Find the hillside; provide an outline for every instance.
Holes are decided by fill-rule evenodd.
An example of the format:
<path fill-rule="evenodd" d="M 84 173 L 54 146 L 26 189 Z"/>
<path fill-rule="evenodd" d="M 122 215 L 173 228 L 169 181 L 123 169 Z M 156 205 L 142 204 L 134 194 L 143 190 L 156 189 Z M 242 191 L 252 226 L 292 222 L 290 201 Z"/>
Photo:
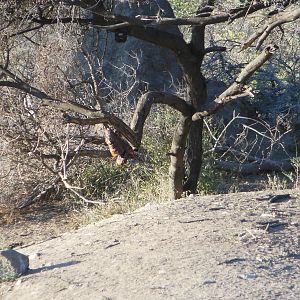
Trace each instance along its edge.
<path fill-rule="evenodd" d="M 20 252 L 30 255 L 30 273 L 13 283 L 2 283 L 0 291 L 3 299 L 31 300 L 36 299 L 299 299 L 300 295 L 299 279 L 300 275 L 300 246 L 299 215 L 300 191 L 284 190 L 276 193 L 285 197 L 274 197 L 274 192 L 244 193 L 188 198 L 166 203 L 148 205 L 130 214 L 118 215 L 75 231 L 63 234 L 56 238 L 19 249 Z"/>

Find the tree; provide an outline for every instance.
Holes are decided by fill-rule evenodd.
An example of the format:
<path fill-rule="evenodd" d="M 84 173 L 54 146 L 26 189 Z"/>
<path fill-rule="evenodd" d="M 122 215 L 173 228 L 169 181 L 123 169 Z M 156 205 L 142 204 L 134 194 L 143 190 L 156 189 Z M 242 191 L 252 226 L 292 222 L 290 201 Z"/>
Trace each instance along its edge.
<path fill-rule="evenodd" d="M 294 22 L 300 18 L 300 9 L 297 1 L 234 1 L 236 6 L 232 8 L 222 5 L 222 1 L 207 0 L 201 2 L 193 16 L 168 18 L 164 17 L 163 11 L 159 5 L 160 1 L 152 1 L 148 4 L 157 7 L 157 15 L 127 17 L 115 14 L 113 10 L 119 1 L 107 0 L 73 0 L 53 1 L 21 1 L 17 2 L 9 1 L 2 3 L 1 30 L 0 28 L 3 60 L 0 66 L 1 76 L 0 86 L 6 90 L 15 89 L 33 97 L 41 104 L 64 112 L 65 122 L 74 123 L 81 125 L 102 123 L 113 127 L 119 135 L 129 142 L 133 150 L 138 150 L 141 144 L 144 125 L 153 104 L 162 104 L 170 106 L 182 114 L 174 131 L 174 137 L 169 155 L 171 160 L 169 172 L 171 191 L 171 198 L 179 198 L 186 192 L 195 193 L 202 163 L 202 151 L 203 119 L 215 113 L 222 107 L 232 101 L 252 94 L 251 87 L 247 85 L 249 78 L 279 49 L 277 44 L 267 44 L 268 38 L 274 29 L 278 28 L 283 31 L 282 27 L 285 23 Z M 84 28 L 90 26 L 99 30 L 113 31 L 120 42 L 126 42 L 126 36 L 131 36 L 173 51 L 182 70 L 187 88 L 187 100 L 167 93 L 150 91 L 143 95 L 139 100 L 129 126 L 114 114 L 105 110 L 99 97 L 96 80 L 91 74 L 92 98 L 96 100 L 87 104 L 78 101 L 76 95 L 71 99 L 60 99 L 55 96 L 45 92 L 31 84 L 30 72 L 29 67 L 20 75 L 15 72 L 17 62 L 12 60 L 11 46 L 15 37 L 22 36 L 34 43 L 34 39 L 28 37 L 26 33 L 33 33 L 43 35 L 43 30 L 48 27 L 54 26 L 59 23 Z M 247 21 L 248 17 L 258 12 L 262 13 L 261 20 L 257 28 L 251 30 L 249 38 L 241 44 L 241 51 L 251 51 L 256 42 L 257 55 L 244 66 L 231 85 L 212 102 L 207 102 L 207 83 L 202 71 L 203 60 L 207 54 L 214 52 L 224 52 L 227 48 L 218 45 L 207 47 L 205 37 L 208 26 L 218 28 L 219 24 L 224 24 L 225 31 L 235 20 L 243 18 Z M 184 35 L 176 35 L 164 30 L 166 25 L 171 26 L 192 26 L 190 41 L 185 40 Z M 128 0 L 129 5 L 141 5 L 149 2 L 136 0 L 132 1 Z"/>

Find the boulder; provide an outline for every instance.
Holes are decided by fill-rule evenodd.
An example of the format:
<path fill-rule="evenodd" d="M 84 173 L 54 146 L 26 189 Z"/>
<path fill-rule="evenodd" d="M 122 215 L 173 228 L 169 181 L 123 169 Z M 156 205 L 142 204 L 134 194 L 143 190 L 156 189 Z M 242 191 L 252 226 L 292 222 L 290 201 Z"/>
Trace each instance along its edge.
<path fill-rule="evenodd" d="M 99 83 L 102 96 L 111 96 L 116 95 L 113 91 L 117 93 L 123 92 L 124 99 L 128 97 L 129 103 L 134 103 L 140 94 L 147 91 L 161 91 L 174 92 L 177 86 L 182 80 L 182 73 L 174 54 L 169 50 L 135 38 L 128 36 L 124 42 L 120 42 L 116 41 L 115 33 L 92 29 L 85 34 L 83 45 L 88 53 L 94 53 L 100 60 L 95 57 L 93 61 L 97 64 L 97 60 L 102 62 L 102 73 L 99 77 Z M 170 4 L 165 0 L 161 0 L 146 2 L 132 2 L 117 0 L 114 10 L 116 14 L 133 17 L 139 15 L 157 15 L 158 12 L 165 17 L 173 17 L 174 15 Z M 176 26 L 165 26 L 160 29 L 179 35 L 181 34 L 179 30 Z M 89 72 L 88 65 L 85 69 Z"/>
<path fill-rule="evenodd" d="M 27 255 L 22 254 L 15 250 L 10 249 L 8 250 L 4 250 L 0 251 L 0 279 L 3 278 L 14 275 L 17 276 L 26 274 L 27 271 L 29 267 L 29 259 Z"/>

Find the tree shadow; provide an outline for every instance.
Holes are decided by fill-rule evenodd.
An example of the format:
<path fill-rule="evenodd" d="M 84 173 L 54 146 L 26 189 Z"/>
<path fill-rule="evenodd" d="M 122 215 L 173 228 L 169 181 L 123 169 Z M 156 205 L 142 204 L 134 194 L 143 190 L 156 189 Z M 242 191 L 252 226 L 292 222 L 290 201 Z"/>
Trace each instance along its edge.
<path fill-rule="evenodd" d="M 29 269 L 26 275 L 36 274 L 42 272 L 52 270 L 57 268 L 61 268 L 71 266 L 79 263 L 82 261 L 69 261 L 67 262 L 66 262 L 49 266 L 46 266 L 35 269 Z"/>

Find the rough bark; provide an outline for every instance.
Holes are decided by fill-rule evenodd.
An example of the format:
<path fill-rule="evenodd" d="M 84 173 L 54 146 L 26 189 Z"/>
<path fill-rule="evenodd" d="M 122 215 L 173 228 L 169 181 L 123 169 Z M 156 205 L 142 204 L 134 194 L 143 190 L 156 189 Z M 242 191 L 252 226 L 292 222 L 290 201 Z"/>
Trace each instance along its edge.
<path fill-rule="evenodd" d="M 201 66 L 203 58 L 203 54 L 205 49 L 204 39 L 205 39 L 205 26 L 199 26 L 192 29 L 192 37 L 190 45 L 192 54 L 188 57 L 182 56 L 179 60 L 180 64 L 182 67 L 188 88 L 188 100 L 192 105 L 195 110 L 199 111 L 200 108 L 203 107 L 207 100 L 207 88 L 206 81 L 201 72 Z M 197 185 L 202 165 L 202 160 L 203 148 L 202 144 L 203 126 L 203 120 L 191 123 L 190 131 L 187 140 L 187 147 L 185 155 L 185 181 L 183 187 L 183 192 L 195 193 L 197 189 Z M 203 6 L 199 6 L 198 13 L 200 13 Z"/>
<path fill-rule="evenodd" d="M 191 118 L 189 117 L 182 116 L 179 121 L 176 129 L 174 135 L 172 143 L 170 157 L 171 155 L 171 161 L 169 169 L 170 193 L 170 199 L 177 199 L 182 197 L 184 191 L 183 188 L 184 172 L 185 168 L 184 163 L 184 157 L 186 142 L 190 127 L 191 123 Z"/>
<path fill-rule="evenodd" d="M 185 155 L 186 155 L 185 164 L 185 181 L 183 187 L 183 191 L 190 193 L 195 193 L 197 189 L 197 186 L 202 166 L 203 148 L 202 146 L 203 120 L 199 120 L 191 123 L 189 135 L 187 141 L 187 147 Z"/>

